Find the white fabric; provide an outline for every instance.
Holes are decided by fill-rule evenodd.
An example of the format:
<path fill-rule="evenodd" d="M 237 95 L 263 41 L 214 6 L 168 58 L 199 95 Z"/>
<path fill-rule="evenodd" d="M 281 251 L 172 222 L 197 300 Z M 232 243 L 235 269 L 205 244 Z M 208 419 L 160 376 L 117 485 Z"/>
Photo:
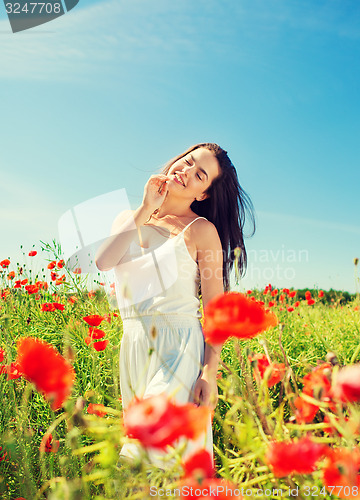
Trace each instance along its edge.
<path fill-rule="evenodd" d="M 200 321 L 198 290 L 200 275 L 197 264 L 190 255 L 184 239 L 184 233 L 191 224 L 202 217 L 198 217 L 184 228 L 182 232 L 156 248 L 149 248 L 143 255 L 139 255 L 143 249 L 136 245 L 132 245 L 120 263 L 115 269 L 117 296 L 120 312 L 123 322 L 123 335 L 120 352 L 120 382 L 123 406 L 125 409 L 134 396 L 147 397 L 164 392 L 178 402 L 184 404 L 193 400 L 193 389 L 200 372 L 203 361 L 205 344 Z M 200 448 L 206 447 L 212 456 L 212 437 L 211 420 L 209 416 L 208 426 L 202 435 L 195 441 L 181 441 L 187 445 L 183 458 Z M 141 453 L 141 448 L 135 444 L 129 443 L 122 448 L 120 455 L 135 458 Z M 151 462 L 165 469 L 164 454 L 155 449 L 147 450 Z M 124 278 L 126 282 L 126 298 L 121 293 L 124 288 Z"/>

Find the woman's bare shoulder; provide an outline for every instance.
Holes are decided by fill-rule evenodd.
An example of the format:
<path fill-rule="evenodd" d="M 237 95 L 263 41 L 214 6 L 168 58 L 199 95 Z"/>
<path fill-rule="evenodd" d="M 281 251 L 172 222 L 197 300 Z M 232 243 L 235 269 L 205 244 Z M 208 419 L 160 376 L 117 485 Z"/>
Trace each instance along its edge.
<path fill-rule="evenodd" d="M 216 226 L 213 223 L 206 219 L 199 219 L 196 223 L 192 224 L 192 235 L 196 244 L 197 248 L 213 246 L 213 244 L 217 246 L 220 240 Z"/>

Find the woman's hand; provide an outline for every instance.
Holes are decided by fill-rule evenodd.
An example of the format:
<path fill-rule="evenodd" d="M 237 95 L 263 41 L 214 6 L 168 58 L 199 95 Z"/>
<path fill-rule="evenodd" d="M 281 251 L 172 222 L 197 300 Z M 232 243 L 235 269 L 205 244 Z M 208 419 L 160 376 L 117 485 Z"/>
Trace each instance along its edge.
<path fill-rule="evenodd" d="M 210 375 L 205 369 L 197 380 L 195 384 L 194 391 L 194 403 L 200 406 L 207 406 L 214 410 L 217 404 L 218 399 L 218 395 L 217 382 L 216 375 Z"/>
<path fill-rule="evenodd" d="M 150 177 L 144 188 L 143 205 L 147 208 L 153 211 L 160 207 L 164 201 L 166 197 L 168 190 L 167 183 L 170 178 L 163 174 L 158 174 Z"/>

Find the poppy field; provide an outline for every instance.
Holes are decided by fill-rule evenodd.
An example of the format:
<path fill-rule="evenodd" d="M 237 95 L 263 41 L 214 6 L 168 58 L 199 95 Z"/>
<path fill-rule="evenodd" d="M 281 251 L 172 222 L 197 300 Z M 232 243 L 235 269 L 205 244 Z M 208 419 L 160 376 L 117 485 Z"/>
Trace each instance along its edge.
<path fill-rule="evenodd" d="M 218 376 L 219 399 L 213 418 L 215 469 L 207 452 L 203 450 L 183 461 L 180 437 L 197 438 L 211 410 L 190 404 L 179 406 L 164 395 L 134 401 L 124 414 L 120 398 L 118 365 L 122 326 L 118 311 L 111 309 L 100 280 L 90 291 L 80 269 L 67 270 L 55 246 L 44 245 L 42 251 L 30 250 L 24 256 L 26 264 L 14 264 L 9 257 L 0 261 L 0 382 L 2 401 L 0 413 L 0 498 L 6 500 L 70 500 L 138 498 L 310 498 L 360 498 L 360 296 L 331 291 L 280 289 L 270 284 L 263 290 L 249 290 L 244 293 L 231 292 L 216 298 L 207 305 L 203 326 L 205 338 L 212 342 L 224 342 Z M 149 447 L 168 451 L 170 464 L 167 471 L 148 466 L 146 460 Z M 143 444 L 143 457 L 137 461 L 127 462 L 119 458 L 121 445 L 135 440 Z"/>

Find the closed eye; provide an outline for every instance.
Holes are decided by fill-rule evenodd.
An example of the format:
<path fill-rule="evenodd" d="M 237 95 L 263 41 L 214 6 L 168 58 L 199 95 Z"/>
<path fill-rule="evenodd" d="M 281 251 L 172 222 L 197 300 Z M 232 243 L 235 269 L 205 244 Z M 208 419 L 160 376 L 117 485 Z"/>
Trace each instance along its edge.
<path fill-rule="evenodd" d="M 202 180 L 201 176 L 197 173 L 197 177 L 201 180 Z"/>

